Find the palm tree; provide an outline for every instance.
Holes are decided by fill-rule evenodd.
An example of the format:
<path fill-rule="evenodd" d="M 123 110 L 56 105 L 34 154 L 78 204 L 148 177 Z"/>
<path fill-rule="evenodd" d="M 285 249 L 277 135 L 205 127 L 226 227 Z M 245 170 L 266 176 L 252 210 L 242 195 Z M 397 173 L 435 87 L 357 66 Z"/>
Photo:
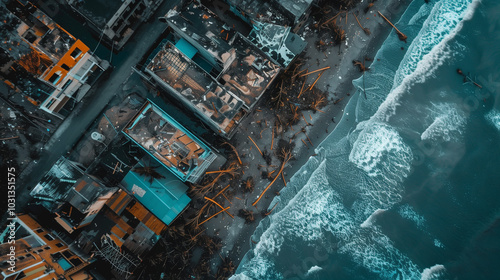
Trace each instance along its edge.
<path fill-rule="evenodd" d="M 150 184 L 151 185 L 154 179 L 161 179 L 166 177 L 159 173 L 155 170 L 160 166 L 154 166 L 150 165 L 150 157 L 148 161 L 148 162 L 149 163 L 144 166 L 140 167 L 135 167 L 132 171 L 137 173 L 142 176 L 145 176 Z"/>

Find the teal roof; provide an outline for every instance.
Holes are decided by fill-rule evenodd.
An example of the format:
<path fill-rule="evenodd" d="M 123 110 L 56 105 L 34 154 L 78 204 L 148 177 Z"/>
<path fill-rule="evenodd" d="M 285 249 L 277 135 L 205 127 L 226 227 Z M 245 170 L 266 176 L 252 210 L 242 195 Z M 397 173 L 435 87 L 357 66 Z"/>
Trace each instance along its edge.
<path fill-rule="evenodd" d="M 198 50 L 183 38 L 182 38 L 174 45 L 190 59 L 192 59 L 194 56 L 198 51 Z"/>
<path fill-rule="evenodd" d="M 145 166 L 139 162 L 124 178 L 122 182 L 123 187 L 133 194 L 134 197 L 152 213 L 167 225 L 170 225 L 173 220 L 181 213 L 191 200 L 186 194 L 188 187 L 174 175 L 163 167 L 161 166 L 155 169 L 158 173 L 164 176 L 164 178 L 158 179 L 153 179 L 152 183 L 149 182 L 149 177 L 133 172 L 134 168 Z"/>
<path fill-rule="evenodd" d="M 143 106 L 139 113 L 128 123 L 122 131 L 127 137 L 140 146 L 151 156 L 157 160 L 163 166 L 173 173 L 184 182 L 189 178 L 189 176 L 197 171 L 198 165 L 192 165 L 186 173 L 181 172 L 178 167 L 166 165 L 163 161 L 169 161 L 164 156 L 156 152 L 150 150 L 150 147 L 145 146 L 137 140 L 137 137 L 148 138 L 157 137 L 162 138 L 162 131 L 158 130 L 156 123 L 153 123 L 154 127 L 150 128 L 146 127 L 151 124 L 150 122 L 150 113 L 153 113 L 162 119 L 161 120 L 158 126 L 162 127 L 167 123 L 185 134 L 200 147 L 205 151 L 201 154 L 197 155 L 197 160 L 205 160 L 212 155 L 211 149 L 203 142 L 164 111 L 154 103 L 148 99 L 148 101 Z M 141 136 L 132 136 L 130 132 L 139 131 L 143 128 Z"/>

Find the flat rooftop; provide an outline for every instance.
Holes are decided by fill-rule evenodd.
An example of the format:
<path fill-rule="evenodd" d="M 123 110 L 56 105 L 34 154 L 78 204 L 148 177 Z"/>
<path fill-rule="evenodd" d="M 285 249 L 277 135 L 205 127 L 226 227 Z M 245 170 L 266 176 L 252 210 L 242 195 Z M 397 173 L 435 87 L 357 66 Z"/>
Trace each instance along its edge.
<path fill-rule="evenodd" d="M 74 37 L 58 26 L 56 25 L 53 29 L 46 33 L 40 41 L 39 44 L 44 50 L 58 61 L 66 54 L 76 41 Z"/>
<path fill-rule="evenodd" d="M 196 182 L 216 157 L 210 148 L 152 102 L 147 101 L 140 110 L 138 114 L 124 127 L 123 133 L 138 144 L 154 158 L 182 181 Z"/>
<path fill-rule="evenodd" d="M 271 1 L 259 0 L 225 0 L 232 6 L 243 12 L 241 16 L 248 16 L 253 19 L 262 22 L 277 24 L 287 26 L 285 25 L 289 25 L 289 19 L 282 13 L 273 7 Z"/>
<path fill-rule="evenodd" d="M 72 6 L 82 14 L 89 19 L 96 25 L 101 28 L 104 28 L 105 26 L 122 5 L 124 1 L 118 0 L 85 0 L 81 1 L 71 1 Z"/>
<path fill-rule="evenodd" d="M 170 172 L 161 166 L 154 170 L 163 177 L 149 180 L 150 178 L 137 172 L 138 169 L 147 165 L 144 161 L 138 163 L 125 177 L 122 184 L 135 198 L 166 225 L 170 225 L 175 219 L 187 206 L 191 200 L 187 195 L 188 187 Z"/>
<path fill-rule="evenodd" d="M 280 66 L 270 60 L 261 50 L 240 34 L 236 34 L 232 42 L 232 46 L 236 51 L 235 59 L 229 67 L 220 76 L 225 82 L 224 86 L 228 88 L 242 100 L 248 108 L 252 108 L 272 82 L 281 69 Z"/>
<path fill-rule="evenodd" d="M 247 108 L 251 108 L 260 97 L 270 83 L 280 70 L 279 66 L 271 60 L 257 47 L 243 36 L 228 26 L 218 17 L 202 5 L 190 5 L 175 15 L 167 18 L 169 25 L 173 27 L 177 34 L 183 38 L 175 42 L 175 46 L 184 56 L 185 60 L 193 61 L 201 66 L 192 70 L 209 73 L 212 78 L 200 80 L 199 84 L 205 87 L 210 83 L 225 80 L 225 85 L 236 97 L 242 100 Z M 223 63 L 223 69 L 216 73 L 207 68 L 201 60 L 199 64 L 195 53 L 206 54 L 207 51 L 210 55 L 209 60 L 213 58 Z M 193 42 L 192 46 L 189 41 Z"/>
<path fill-rule="evenodd" d="M 217 124 L 220 130 L 229 132 L 234 124 L 233 119 L 240 111 L 243 105 L 243 101 L 234 94 L 221 85 L 203 69 L 194 62 L 188 58 L 175 46 L 169 41 L 157 54 L 149 64 L 146 69 L 151 75 L 155 76 L 178 92 L 180 96 L 193 105 L 196 110 Z"/>
<path fill-rule="evenodd" d="M 313 0 L 273 0 L 285 9 L 295 17 L 294 21 L 295 20 L 299 19 L 309 8 L 312 3 Z"/>

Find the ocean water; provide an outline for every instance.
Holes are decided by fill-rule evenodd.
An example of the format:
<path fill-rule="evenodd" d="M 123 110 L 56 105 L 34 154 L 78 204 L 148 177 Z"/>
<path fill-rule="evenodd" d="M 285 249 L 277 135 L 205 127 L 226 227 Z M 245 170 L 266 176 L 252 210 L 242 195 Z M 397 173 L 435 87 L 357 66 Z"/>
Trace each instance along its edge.
<path fill-rule="evenodd" d="M 413 0 L 399 20 L 398 27 L 409 37 L 407 43 L 401 42 L 394 33 L 390 34 L 377 54 L 369 72 L 353 82 L 357 91 L 349 103 L 338 126 L 317 149 L 318 156 L 312 158 L 292 177 L 291 181 L 271 205 L 279 201 L 273 215 L 260 223 L 252 238 L 256 243 L 246 255 L 232 279 L 500 279 L 500 13 L 500 0 L 432 0 L 428 2 Z M 482 88 L 457 75 L 458 67 Z"/>

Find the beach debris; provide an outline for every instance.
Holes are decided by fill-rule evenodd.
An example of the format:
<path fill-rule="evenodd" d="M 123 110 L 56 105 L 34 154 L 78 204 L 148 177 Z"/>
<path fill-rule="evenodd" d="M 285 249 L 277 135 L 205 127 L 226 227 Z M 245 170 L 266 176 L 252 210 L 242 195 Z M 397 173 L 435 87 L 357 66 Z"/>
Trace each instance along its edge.
<path fill-rule="evenodd" d="M 407 36 L 397 29 L 383 14 L 379 11 L 378 10 L 378 14 L 385 20 L 394 28 L 397 33 L 400 40 L 405 42 L 406 44 Z"/>
<path fill-rule="evenodd" d="M 215 278 L 218 280 L 227 279 L 231 277 L 234 274 L 236 267 L 232 261 L 229 257 L 222 258 L 219 253 L 219 255 L 222 260 L 222 262 L 218 269 L 217 274 L 216 272 Z"/>
<path fill-rule="evenodd" d="M 341 97 L 343 98 L 340 98 L 334 101 L 334 105 L 335 105 L 342 101 L 345 97 Z"/>
<path fill-rule="evenodd" d="M 19 136 L 15 136 L 13 137 L 9 137 L 0 139 L 0 141 L 8 140 L 13 139 L 19 138 Z"/>
<path fill-rule="evenodd" d="M 245 219 L 245 223 L 248 224 L 253 223 L 255 221 L 255 217 L 254 216 L 253 211 L 244 209 L 240 209 L 238 215 L 238 216 L 243 218 Z"/>
<path fill-rule="evenodd" d="M 272 209 L 268 211 L 264 211 L 263 214 L 263 216 L 267 216 L 271 214 L 276 207 L 278 205 L 279 201 L 272 207 Z"/>
<path fill-rule="evenodd" d="M 198 226 L 200 226 L 206 222 L 207 222 L 211 219 L 223 212 L 225 212 L 229 209 L 231 208 L 229 207 L 225 207 L 227 208 L 224 208 L 218 212 L 214 214 L 205 220 L 198 224 Z"/>
<path fill-rule="evenodd" d="M 248 135 L 248 137 L 252 142 L 255 146 L 261 155 L 263 155 L 262 151 L 260 149 L 253 139 Z"/>
<path fill-rule="evenodd" d="M 274 134 L 274 132 L 275 130 L 273 126 L 272 131 L 272 135 L 271 144 L 271 148 L 269 149 L 273 150 L 274 142 L 274 137 L 275 139 Z"/>
<path fill-rule="evenodd" d="M 317 77 L 313 83 L 309 88 L 308 90 L 311 91 L 316 84 L 317 82 L 321 77 L 325 71 L 323 71 L 319 73 Z"/>
<path fill-rule="evenodd" d="M 241 169 L 241 165 L 234 161 L 229 163 L 227 168 L 222 170 L 216 171 L 207 172 L 201 184 L 195 184 L 191 185 L 190 192 L 193 195 L 201 198 L 205 196 L 209 193 L 213 191 L 216 186 L 218 181 L 225 175 L 229 175 L 234 178 L 240 175 Z M 215 178 L 206 175 L 211 175 L 214 174 L 218 174 Z"/>
<path fill-rule="evenodd" d="M 280 168 L 277 174 L 274 178 L 262 192 L 256 200 L 256 201 L 252 203 L 252 206 L 255 206 L 260 200 L 267 191 L 274 183 L 276 180 L 281 174 L 282 173 L 285 166 L 292 157 L 291 152 L 292 151 L 287 151 L 284 149 L 282 149 L 282 154 L 283 160 Z"/>
<path fill-rule="evenodd" d="M 321 68 L 307 73 L 300 75 L 300 77 L 308 76 L 308 75 L 316 73 L 322 71 L 329 69 L 330 69 L 330 66 L 326 66 L 328 67 Z"/>
<path fill-rule="evenodd" d="M 205 216 L 213 203 L 206 202 L 190 221 L 188 221 L 188 224 L 194 226 L 192 227 L 197 228 L 203 223 L 199 223 L 202 216 Z M 228 184 L 209 200 L 215 201 L 219 195 L 223 194 L 228 188 L 231 184 Z M 207 200 L 208 200 L 206 196 L 203 197 Z"/>
<path fill-rule="evenodd" d="M 369 3 L 367 7 L 365 7 L 364 12 L 365 14 L 368 13 L 368 12 L 370 9 L 371 8 L 374 6 L 374 3 Z"/>
<path fill-rule="evenodd" d="M 227 145 L 232 149 L 236 156 L 240 165 L 242 165 L 243 164 L 239 155 L 235 147 L 231 144 L 227 142 L 225 142 L 221 144 L 226 145 Z"/>
<path fill-rule="evenodd" d="M 466 83 L 471 83 L 481 89 L 482 89 L 482 86 L 475 81 L 470 77 L 470 73 L 467 74 L 467 75 L 463 73 L 464 72 L 460 69 L 457 69 L 457 73 L 462 76 L 463 76 L 463 82 Z"/>
<path fill-rule="evenodd" d="M 365 66 L 363 62 L 357 60 L 353 60 L 352 62 L 354 66 L 357 66 L 360 72 L 362 72 L 369 71 L 370 69 L 370 68 Z"/>
<path fill-rule="evenodd" d="M 303 140 L 305 139 L 301 139 L 301 140 L 306 147 L 308 147 L 307 143 Z"/>
<path fill-rule="evenodd" d="M 225 208 L 223 207 L 218 203 L 214 200 L 210 198 L 206 197 L 203 197 L 207 200 L 213 203 L 218 206 L 220 207 L 218 208 L 225 209 L 229 209 L 230 207 Z M 234 216 L 230 214 L 227 210 L 223 210 L 232 218 L 234 218 Z"/>
<path fill-rule="evenodd" d="M 243 186 L 244 193 L 245 192 L 249 193 L 253 192 L 255 185 L 255 184 L 254 180 L 252 176 L 250 176 L 245 180 L 244 180 L 241 185 Z"/>
<path fill-rule="evenodd" d="M 358 18 L 354 12 L 353 14 L 358 24 L 361 28 L 365 34 L 369 36 L 371 33 L 369 29 L 368 28 L 364 28 L 359 21 Z"/>

